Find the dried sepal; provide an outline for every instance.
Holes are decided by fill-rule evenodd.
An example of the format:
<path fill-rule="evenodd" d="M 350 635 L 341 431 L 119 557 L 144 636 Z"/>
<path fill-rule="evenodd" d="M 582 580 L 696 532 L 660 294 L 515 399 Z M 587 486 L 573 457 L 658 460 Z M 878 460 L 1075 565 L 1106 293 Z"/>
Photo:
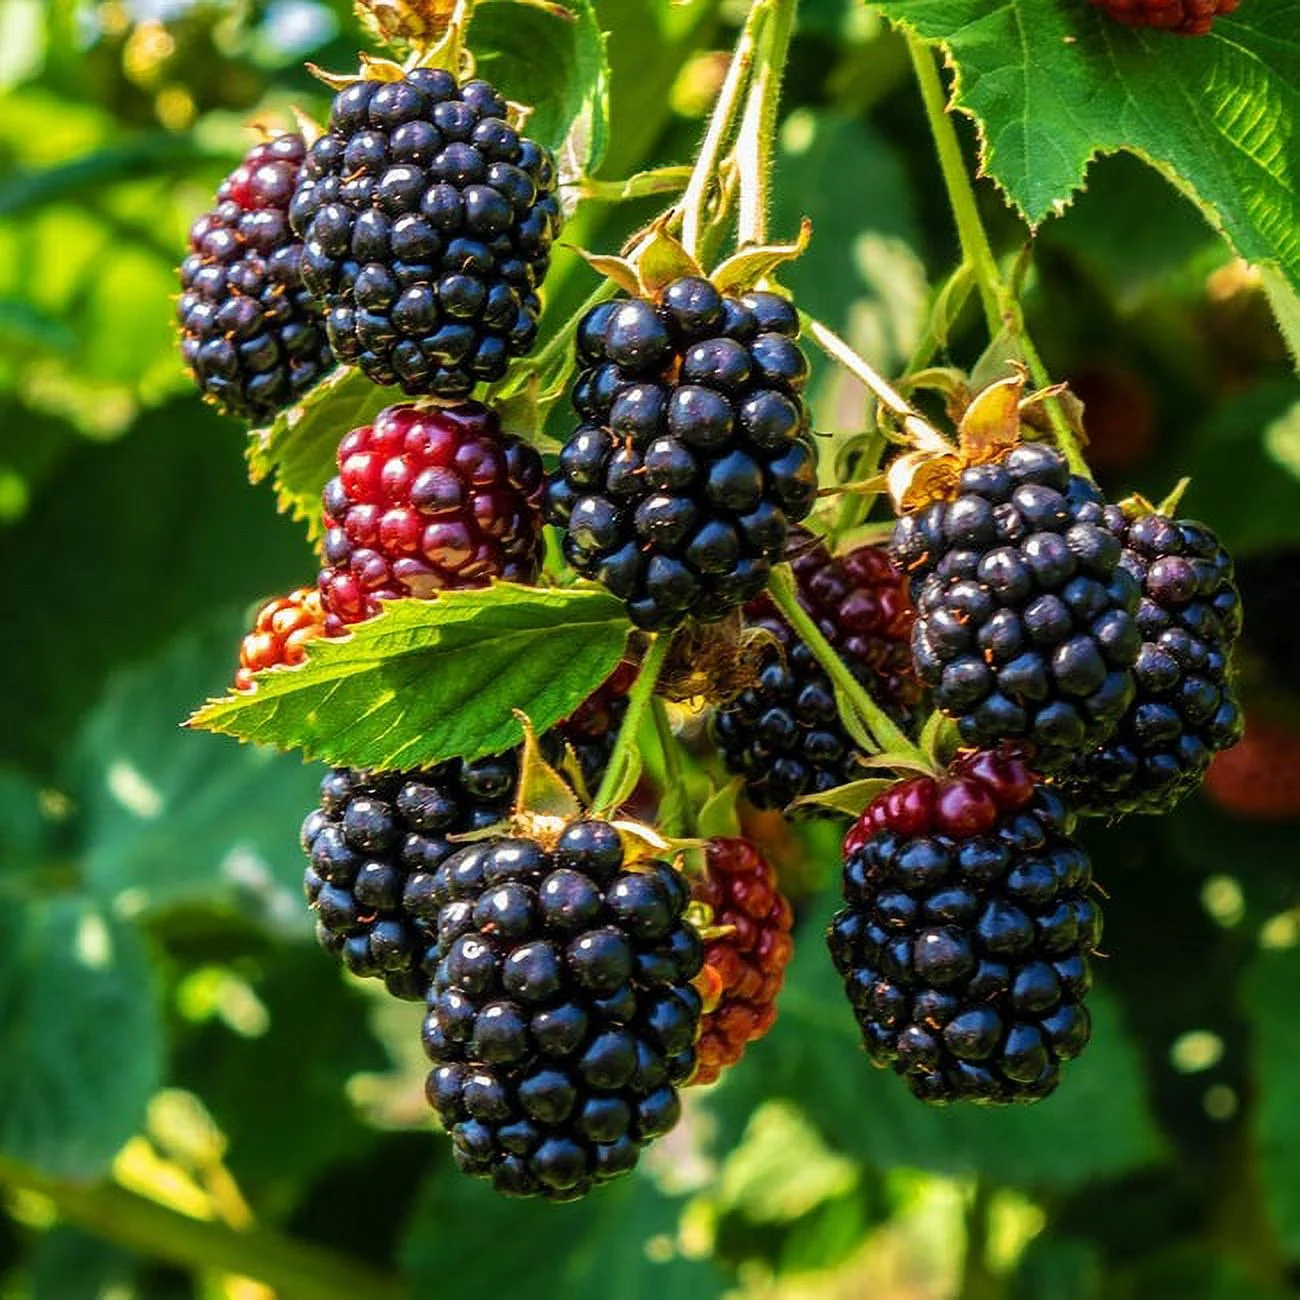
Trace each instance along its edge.
<path fill-rule="evenodd" d="M 977 393 L 966 409 L 958 425 L 959 448 L 963 466 L 995 462 L 1021 441 L 1021 423 L 1020 404 L 1025 382 L 1024 373 L 1018 373 L 1008 378 L 997 381 Z"/>
<path fill-rule="evenodd" d="M 799 257 L 806 251 L 812 234 L 812 222 L 805 217 L 801 223 L 799 233 L 795 241 L 788 244 L 755 246 L 742 248 L 718 265 L 708 277 L 722 294 L 735 295 L 748 291 L 768 278 L 778 267 Z"/>
<path fill-rule="evenodd" d="M 959 454 L 950 450 L 946 452 L 914 451 L 905 453 L 891 462 L 886 475 L 890 496 L 898 513 L 903 514 L 924 508 L 934 502 L 951 499 L 956 493 L 963 465 Z"/>

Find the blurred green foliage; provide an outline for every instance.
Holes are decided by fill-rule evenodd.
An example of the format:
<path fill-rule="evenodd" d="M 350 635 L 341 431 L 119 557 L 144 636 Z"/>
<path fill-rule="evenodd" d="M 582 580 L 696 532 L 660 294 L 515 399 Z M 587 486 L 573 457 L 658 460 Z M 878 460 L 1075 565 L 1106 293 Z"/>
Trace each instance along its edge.
<path fill-rule="evenodd" d="M 249 1276 L 290 1297 L 399 1294 L 546 1297 L 856 1296 L 1050 1300 L 1240 1300 L 1300 1292 L 1300 825 L 1245 825 L 1201 801 L 1168 820 L 1092 830 L 1089 845 L 1110 898 L 1093 1045 L 1051 1100 L 1018 1113 L 930 1112 L 866 1064 L 820 943 L 836 867 L 821 838 L 805 872 L 798 946 L 777 1028 L 718 1088 L 691 1098 L 687 1119 L 634 1177 L 575 1207 L 504 1203 L 456 1173 L 423 1105 L 418 1012 L 344 978 L 314 944 L 298 892 L 297 822 L 312 800 L 316 772 L 291 758 L 176 729 L 188 709 L 229 681 L 238 634 L 258 600 L 311 579 L 315 562 L 303 530 L 247 484 L 241 433 L 193 396 L 174 349 L 170 300 L 185 229 L 248 142 L 247 121 L 288 123 L 291 104 L 319 113 L 325 98 L 301 63 L 348 67 L 361 40 L 345 0 L 218 3 L 6 0 L 0 8 L 0 554 L 6 584 L 0 656 L 0 1206 L 2 1294 L 38 1299 L 254 1296 Z M 1108 484 L 1159 495 L 1190 473 L 1189 510 L 1212 521 L 1246 561 L 1300 548 L 1300 395 L 1261 283 L 1172 185 L 1132 155 L 1094 162 L 1085 194 L 1043 228 L 1026 307 L 1050 368 L 1089 396 L 1094 458 Z M 803 303 L 886 370 L 899 370 L 926 327 L 932 292 L 956 262 L 949 213 L 900 42 L 876 16 L 840 0 L 806 0 L 781 126 L 775 231 L 811 214 L 818 238 L 788 279 Z M 607 177 L 689 157 L 712 74 L 698 57 L 727 44 L 737 14 L 708 0 L 605 0 L 597 6 L 611 61 Z M 1300 670 L 1293 631 L 1252 676 L 1254 708 L 1287 711 Z M 651 209 L 585 204 L 569 228 L 569 242 L 612 249 Z M 852 433 L 864 423 L 861 392 L 821 370 L 815 393 L 821 428 Z M 569 312 L 593 285 L 576 255 L 560 252 L 549 288 L 551 321 Z M 987 182 L 979 194 L 1000 252 L 1014 253 L 1023 231 Z M 969 367 L 980 351 L 977 313 L 968 310 L 940 359 Z M 492 13 L 506 79 L 514 10 Z"/>

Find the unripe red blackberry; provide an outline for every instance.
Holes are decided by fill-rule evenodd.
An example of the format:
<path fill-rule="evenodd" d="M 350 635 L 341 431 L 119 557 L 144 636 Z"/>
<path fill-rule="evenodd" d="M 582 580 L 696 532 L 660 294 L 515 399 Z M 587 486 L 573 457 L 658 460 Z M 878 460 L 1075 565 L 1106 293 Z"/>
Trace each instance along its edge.
<path fill-rule="evenodd" d="M 240 649 L 240 666 L 234 682 L 236 690 L 251 690 L 255 687 L 254 673 L 279 665 L 293 666 L 304 661 L 306 643 L 324 633 L 325 617 L 318 590 L 314 587 L 297 589 L 286 596 L 272 599 L 259 610 L 253 628 L 243 639 Z"/>
<path fill-rule="evenodd" d="M 1115 506 L 1106 508 L 1107 521 L 1125 548 L 1120 563 L 1142 589 L 1136 618 L 1142 641 L 1134 668 L 1137 691 L 1114 736 L 1081 756 L 1054 779 L 1069 804 L 1081 812 L 1105 816 L 1126 812 L 1164 813 L 1200 785 L 1214 753 L 1229 748 L 1241 738 L 1244 720 L 1230 683 L 1230 658 L 1242 625 L 1242 603 L 1233 579 L 1233 562 L 1212 531 L 1202 524 L 1149 512 L 1131 519 Z"/>
<path fill-rule="evenodd" d="M 570 1200 L 635 1167 L 642 1146 L 671 1129 L 681 1114 L 677 1088 L 694 1070 L 701 1001 L 691 982 L 700 969 L 703 946 L 683 915 L 690 893 L 670 863 L 628 855 L 615 826 L 594 820 L 571 823 L 550 846 L 531 836 L 486 839 L 463 847 L 435 869 L 413 875 L 405 887 L 406 908 L 437 937 L 423 1044 L 434 1067 L 426 1084 L 430 1101 L 451 1138 L 456 1163 L 468 1174 L 489 1178 L 503 1194 Z"/>
<path fill-rule="evenodd" d="M 376 384 L 399 384 L 408 395 L 468 396 L 475 384 L 501 379 L 511 358 L 527 353 L 535 340 L 540 288 L 560 221 L 551 154 L 509 124 L 507 104 L 489 83 L 475 79 L 460 85 L 444 70 L 419 67 L 397 81 L 360 81 L 343 89 L 333 101 L 328 132 L 311 147 L 291 210 L 292 226 L 304 240 L 304 281 L 324 306 L 330 343 L 338 360 L 359 366 Z"/>
<path fill-rule="evenodd" d="M 1241 0 L 1088 0 L 1091 4 L 1100 7 L 1114 20 L 1127 26 L 1159 29 L 1183 35 L 1197 35 L 1209 32 L 1216 16 L 1235 12 Z"/>
<path fill-rule="evenodd" d="M 977 751 L 957 759 L 943 778 L 916 777 L 896 784 L 875 798 L 845 838 L 844 906 L 827 932 L 830 950 L 874 1064 L 892 1067 L 920 1100 L 941 1104 L 962 1099 L 987 1105 L 1039 1100 L 1057 1087 L 1061 1063 L 1075 1057 L 1087 1043 L 1091 1025 L 1082 1001 L 1090 982 L 1088 956 L 1100 938 L 1100 913 L 1088 894 L 1091 878 L 1089 860 L 1071 836 L 1073 817 L 1056 795 L 1038 782 L 1018 759 Z"/>
<path fill-rule="evenodd" d="M 891 548 L 900 567 L 909 574 L 917 613 L 912 635 L 913 662 L 921 681 L 933 688 L 936 707 L 955 720 L 964 743 L 989 748 L 1007 741 L 1031 747 L 1036 768 L 1053 770 L 1113 735 L 1134 695 L 1133 669 L 1141 642 L 1135 615 L 1139 594 L 1131 574 L 1119 564 L 1123 548 L 1106 523 L 1104 506 L 1090 483 L 1072 478 L 1061 453 L 1040 443 L 1011 448 L 999 461 L 965 468 L 954 499 L 937 502 L 898 521 Z"/>
<path fill-rule="evenodd" d="M 698 1063 L 691 1084 L 710 1084 L 741 1058 L 747 1044 L 764 1036 L 776 1020 L 776 1001 L 792 951 L 792 910 L 779 885 L 775 871 L 753 844 L 740 838 L 715 838 L 708 843 L 705 875 L 694 884 L 692 895 L 711 909 L 711 926 L 727 931 L 705 942 L 704 967 L 696 982 L 706 998 L 697 1051 Z"/>
<path fill-rule="evenodd" d="M 745 794 L 757 807 L 783 809 L 801 795 L 823 792 L 854 779 L 857 748 L 840 721 L 833 686 L 809 649 L 794 633 L 765 594 L 745 606 L 746 624 L 768 631 L 777 643 L 760 650 L 757 682 L 715 712 L 712 731 L 728 769 L 745 777 Z M 911 667 L 910 636 L 913 615 L 905 581 L 884 549 L 865 545 L 841 556 L 832 556 L 822 541 L 803 528 L 794 528 L 787 547 L 800 602 L 858 680 L 895 720 L 906 727 L 920 698 L 920 687 Z"/>
<path fill-rule="evenodd" d="M 711 622 L 760 593 L 784 549 L 789 524 L 807 516 L 816 493 L 815 459 L 802 398 L 808 365 L 797 343 L 798 316 L 790 302 L 770 292 L 726 297 L 704 278 L 686 277 L 669 284 L 654 302 L 634 297 L 602 303 L 585 316 L 577 332 L 580 372 L 571 397 L 581 422 L 562 452 L 547 489 L 547 519 L 563 529 L 563 552 L 579 573 L 600 581 L 626 604 L 632 621 L 646 629 L 674 626 L 689 616 Z"/>
<path fill-rule="evenodd" d="M 379 600 L 403 597 L 429 598 L 444 590 L 486 586 L 493 578 L 531 584 L 541 571 L 542 541 L 539 505 L 544 474 L 537 451 L 514 437 L 503 435 L 495 414 L 476 402 L 450 408 L 388 407 L 370 424 L 345 435 L 337 452 L 338 473 L 323 493 L 326 532 L 320 590 L 330 634 L 379 613 Z"/>
<path fill-rule="evenodd" d="M 257 421 L 267 420 L 311 387 L 333 364 L 319 310 L 304 288 L 301 270 L 302 245 L 289 227 L 288 210 L 305 153 L 305 143 L 299 134 L 285 134 L 255 146 L 219 188 L 216 207 L 199 218 L 190 229 L 189 253 L 180 267 L 181 292 L 176 307 L 182 354 L 203 394 L 226 414 Z"/>
<path fill-rule="evenodd" d="M 355 974 L 383 978 L 395 996 L 419 1000 L 427 986 L 425 957 L 436 936 L 404 905 L 403 894 L 412 873 L 433 871 L 460 847 L 448 837 L 493 826 L 509 815 L 515 791 L 517 763 L 514 753 L 467 763 L 455 760 L 425 771 L 373 774 L 342 768 L 332 769 L 322 780 L 319 807 L 311 812 L 302 825 L 301 843 L 308 860 L 303 886 L 309 903 L 317 916 L 317 940 Z"/>

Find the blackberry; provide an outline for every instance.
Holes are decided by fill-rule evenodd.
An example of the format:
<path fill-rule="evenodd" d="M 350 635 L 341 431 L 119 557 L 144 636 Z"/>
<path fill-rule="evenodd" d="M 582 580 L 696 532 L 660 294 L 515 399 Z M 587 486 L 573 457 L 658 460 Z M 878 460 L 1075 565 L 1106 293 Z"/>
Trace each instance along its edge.
<path fill-rule="evenodd" d="M 767 631 L 776 641 L 760 651 L 756 682 L 715 712 L 712 731 L 729 771 L 745 776 L 745 795 L 759 808 L 784 809 L 801 795 L 823 792 L 854 779 L 858 749 L 840 721 L 833 687 L 808 647 L 794 634 L 765 593 L 744 608 L 747 624 Z M 902 726 L 909 725 L 921 691 L 911 668 L 909 644 L 912 614 L 904 580 L 884 550 L 866 545 L 837 558 L 807 529 L 794 528 L 788 546 L 799 599 L 855 676 Z"/>
<path fill-rule="evenodd" d="M 1126 26 L 1160 29 L 1183 35 L 1197 35 L 1209 32 L 1216 16 L 1235 12 L 1241 0 L 1088 0 L 1092 4 L 1100 7 L 1114 20 Z"/>
<path fill-rule="evenodd" d="M 1131 574 L 1120 563 L 1123 547 L 1107 526 L 1104 506 L 1086 480 L 1073 480 L 1060 453 L 1040 444 L 1023 444 L 1012 449 L 998 462 L 965 468 L 955 497 L 899 520 L 892 549 L 901 568 L 910 575 L 917 615 L 912 634 L 913 661 L 920 680 L 934 689 L 935 706 L 955 720 L 964 743 L 987 748 L 1009 739 L 1032 746 L 1036 768 L 1049 770 L 1069 762 L 1080 750 L 1104 742 L 1115 730 L 1134 697 L 1133 667 L 1142 641 L 1135 616 L 1140 592 Z"/>
<path fill-rule="evenodd" d="M 705 875 L 693 886 L 693 897 L 711 908 L 711 924 L 724 932 L 706 942 L 703 969 L 699 982 L 704 988 L 706 1007 L 697 1048 L 698 1063 L 691 1084 L 710 1084 L 741 1058 L 747 1044 L 764 1036 L 776 1020 L 776 1000 L 792 950 L 792 910 L 779 885 L 774 869 L 751 842 L 736 838 L 719 838 L 708 841 Z"/>
<path fill-rule="evenodd" d="M 1119 507 L 1107 507 L 1106 518 L 1125 548 L 1120 563 L 1142 590 L 1136 619 L 1142 642 L 1134 668 L 1136 694 L 1113 737 L 1076 760 L 1055 779 L 1065 799 L 1080 812 L 1102 815 L 1129 812 L 1164 813 L 1199 786 L 1215 752 L 1229 748 L 1240 739 L 1244 722 L 1229 679 L 1230 657 L 1242 625 L 1242 604 L 1234 582 L 1232 561 L 1211 530 L 1202 524 L 1148 513 L 1129 520 Z"/>
<path fill-rule="evenodd" d="M 240 665 L 235 680 L 236 690 L 250 690 L 255 687 L 254 674 L 277 665 L 295 665 L 304 661 L 306 644 L 324 632 L 324 615 L 318 590 L 314 587 L 298 589 L 286 596 L 272 599 L 259 610 L 252 630 L 243 639 L 240 649 Z"/>
<path fill-rule="evenodd" d="M 434 1066 L 427 1081 L 428 1098 L 451 1137 L 456 1163 L 468 1174 L 490 1178 L 502 1194 L 572 1200 L 635 1166 L 641 1146 L 671 1129 L 681 1113 L 677 1087 L 694 1071 L 701 999 L 690 983 L 701 967 L 702 943 L 683 915 L 690 895 L 679 874 L 666 862 L 628 856 L 614 826 L 595 820 L 571 823 L 549 848 L 529 837 L 487 839 L 464 847 L 436 868 L 410 877 L 405 904 L 437 936 L 424 1034 L 425 1049 Z"/>
<path fill-rule="evenodd" d="M 600 304 L 584 317 L 578 332 L 580 371 L 571 398 L 581 422 L 565 447 L 547 488 L 547 519 L 563 529 L 563 554 L 582 575 L 597 579 L 626 603 L 632 622 L 649 630 L 672 626 L 689 616 L 712 622 L 761 592 L 784 549 L 789 523 L 806 517 L 816 493 L 815 458 L 801 395 L 809 367 L 796 342 L 799 318 L 790 302 L 770 292 L 724 297 L 708 280 L 688 276 L 667 286 L 655 302 L 630 297 Z"/>
<path fill-rule="evenodd" d="M 338 475 L 324 488 L 325 564 L 318 580 L 329 634 L 379 613 L 379 600 L 407 596 L 428 599 L 443 590 L 485 586 L 494 578 L 532 584 L 541 570 L 542 540 L 539 507 L 543 475 L 540 458 L 530 446 L 501 432 L 496 415 L 476 402 L 451 408 L 422 410 L 408 404 L 388 407 L 373 422 L 346 435 L 338 446 Z"/>
<path fill-rule="evenodd" d="M 637 676 L 637 665 L 626 660 L 621 662 L 601 686 L 571 714 L 543 737 L 543 749 L 548 761 L 554 764 L 563 760 L 563 745 L 572 747 L 588 791 L 595 792 L 607 766 L 627 705 L 627 695 Z"/>
<path fill-rule="evenodd" d="M 424 957 L 437 936 L 404 906 L 403 893 L 412 874 L 434 871 L 460 847 L 447 837 L 492 826 L 510 815 L 518 767 L 514 753 L 469 763 L 454 760 L 425 771 L 376 774 L 342 768 L 332 769 L 321 782 L 319 807 L 306 816 L 300 840 L 308 861 L 304 876 L 304 892 L 317 917 L 316 935 L 321 945 L 356 975 L 382 978 L 394 996 L 419 1000 L 427 986 Z"/>
<path fill-rule="evenodd" d="M 988 751 L 966 754 L 941 778 L 917 777 L 896 784 L 873 800 L 845 839 L 844 908 L 835 915 L 828 932 L 829 947 L 872 1060 L 903 1075 L 912 1093 L 926 1102 L 998 1104 L 1035 1101 L 1055 1090 L 1062 1063 L 1079 1054 L 1090 1036 L 1090 1021 L 1082 1002 L 1090 981 L 1088 958 L 1100 935 L 1100 914 L 1087 893 L 1091 879 L 1089 860 L 1070 835 L 1073 818 L 1057 795 L 1035 780 L 1020 760 Z"/>
<path fill-rule="evenodd" d="M 303 278 L 325 309 L 329 341 L 338 360 L 358 366 L 375 384 L 398 384 L 409 395 L 467 396 L 477 383 L 501 379 L 511 358 L 526 354 L 534 343 L 540 306 L 537 294 L 560 223 L 553 162 L 547 150 L 509 126 L 506 102 L 489 83 L 474 79 L 461 86 L 445 71 L 422 67 L 393 82 L 356 81 L 333 100 L 328 132 L 311 147 L 290 211 L 293 228 L 304 239 Z"/>
<path fill-rule="evenodd" d="M 267 420 L 311 388 L 333 364 L 319 310 L 304 286 L 301 265 L 303 247 L 290 228 L 288 210 L 305 153 L 305 143 L 299 134 L 285 134 L 255 146 L 219 187 L 215 208 L 201 216 L 190 229 L 188 254 L 180 267 L 181 292 L 176 305 L 183 356 L 204 395 L 226 414 L 257 421 Z"/>

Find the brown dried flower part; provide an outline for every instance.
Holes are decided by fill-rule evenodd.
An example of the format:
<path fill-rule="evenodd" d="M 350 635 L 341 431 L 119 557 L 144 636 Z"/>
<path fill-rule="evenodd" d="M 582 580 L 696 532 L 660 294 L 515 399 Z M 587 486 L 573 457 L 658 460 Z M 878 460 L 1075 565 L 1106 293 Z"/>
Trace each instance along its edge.
<path fill-rule="evenodd" d="M 440 41 L 450 25 L 457 7 L 456 0 L 355 0 L 355 9 L 362 23 L 378 41 L 391 46 L 426 48 Z"/>
<path fill-rule="evenodd" d="M 675 702 L 696 701 L 725 704 L 756 683 L 762 647 L 773 639 L 764 630 L 742 626 L 740 610 L 736 610 L 719 623 L 703 624 L 688 620 L 675 635 L 657 685 L 657 694 Z"/>

